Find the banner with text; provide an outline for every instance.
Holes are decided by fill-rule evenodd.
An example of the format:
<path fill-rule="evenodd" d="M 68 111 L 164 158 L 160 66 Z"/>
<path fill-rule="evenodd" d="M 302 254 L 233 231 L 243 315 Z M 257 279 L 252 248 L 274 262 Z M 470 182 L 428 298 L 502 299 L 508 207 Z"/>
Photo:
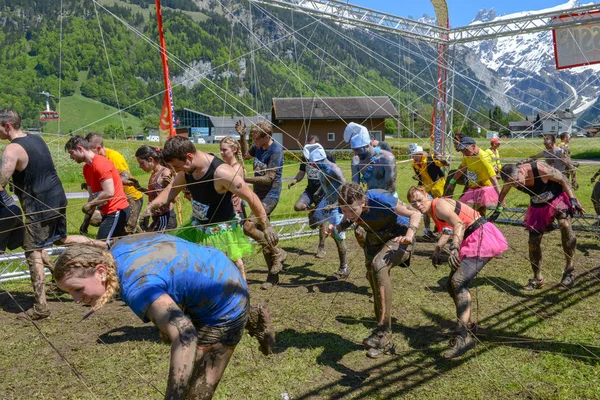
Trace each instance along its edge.
<path fill-rule="evenodd" d="M 553 30 L 553 35 L 556 69 L 563 69 L 593 64 L 600 63 L 600 21 L 596 20 L 600 17 L 600 11 L 595 11 L 585 14 L 569 14 L 554 18 L 553 23 L 559 24 L 576 20 L 584 25 L 571 26 L 562 28 L 558 27 Z M 592 19 L 596 21 L 589 24 L 585 22 Z"/>

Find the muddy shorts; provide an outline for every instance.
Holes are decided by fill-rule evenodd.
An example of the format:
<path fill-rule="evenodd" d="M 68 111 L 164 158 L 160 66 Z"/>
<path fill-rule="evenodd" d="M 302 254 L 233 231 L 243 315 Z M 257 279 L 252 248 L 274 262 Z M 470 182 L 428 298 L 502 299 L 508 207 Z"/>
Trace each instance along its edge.
<path fill-rule="evenodd" d="M 320 197 L 315 196 L 316 192 L 310 191 L 307 187 L 296 201 L 306 205 L 308 207 L 312 205 L 313 204 L 317 205 L 320 201 Z"/>
<path fill-rule="evenodd" d="M 67 236 L 66 219 L 66 208 L 56 209 L 56 213 L 41 221 L 32 221 L 27 217 L 25 221 L 25 231 L 23 241 L 23 249 L 27 251 L 40 249 L 51 246 L 55 242 Z"/>
<path fill-rule="evenodd" d="M 386 265 L 390 267 L 397 266 L 406 267 L 410 267 L 410 258 L 413 246 L 412 244 L 400 244 L 392 241 L 392 239 L 406 233 L 406 229 L 402 229 L 403 233 L 389 234 L 391 233 L 379 234 L 367 233 L 364 250 L 365 258 L 365 264 L 368 269 L 373 269 L 377 272 Z"/>
<path fill-rule="evenodd" d="M 220 343 L 229 346 L 234 346 L 238 344 L 242 337 L 249 311 L 249 307 L 247 306 L 244 312 L 239 317 L 232 321 L 229 321 L 225 324 L 218 326 L 208 326 L 190 316 L 189 316 L 198 333 L 197 346 L 208 346 Z"/>

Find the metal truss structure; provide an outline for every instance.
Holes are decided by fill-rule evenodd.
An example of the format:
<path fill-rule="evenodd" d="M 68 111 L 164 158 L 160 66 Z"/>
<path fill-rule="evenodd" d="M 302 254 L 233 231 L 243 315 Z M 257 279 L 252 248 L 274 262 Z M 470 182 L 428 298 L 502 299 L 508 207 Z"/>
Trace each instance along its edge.
<path fill-rule="evenodd" d="M 563 28 L 600 21 L 600 5 L 594 4 L 572 9 L 526 15 L 451 29 L 449 27 L 446 0 L 431 0 L 437 15 L 438 25 L 433 25 L 405 18 L 336 0 L 250 0 L 254 3 L 305 14 L 321 19 L 388 34 L 396 35 L 433 44 L 438 48 L 438 78 L 436 84 L 437 90 L 432 119 L 432 131 L 431 140 L 434 151 L 445 155 L 450 154 L 454 135 L 452 131 L 453 105 L 453 85 L 454 79 L 453 60 L 450 54 L 454 45 L 464 43 Z M 558 18 L 569 13 L 570 18 Z"/>
<path fill-rule="evenodd" d="M 12 253 L 0 256 L 0 283 L 20 279 L 29 278 L 29 272 L 24 253 L 21 252 L 17 253 Z M 273 221 L 271 226 L 275 227 L 279 235 L 280 240 L 285 240 L 296 239 L 309 236 L 318 235 L 318 230 L 310 228 L 308 218 L 297 218 L 287 220 Z M 585 216 L 573 218 L 572 225 L 574 230 L 600 233 L 600 220 L 598 216 L 587 214 Z M 501 216 L 496 222 L 514 225 L 521 225 L 526 210 L 519 208 L 505 208 Z M 65 247 L 55 247 L 47 249 L 49 255 L 55 256 L 59 255 L 64 251 Z M 46 275 L 51 274 L 46 268 Z"/>
<path fill-rule="evenodd" d="M 600 13 L 597 13 L 600 7 L 598 4 L 594 4 L 567 10 L 558 10 L 558 11 L 527 15 L 514 18 L 510 18 L 484 23 L 471 25 L 450 30 L 450 37 L 449 39 L 451 43 L 463 43 L 531 33 L 567 27 L 596 22 L 600 21 Z M 568 13 L 571 17 L 562 21 L 559 17 Z"/>
<path fill-rule="evenodd" d="M 436 44 L 447 43 L 448 29 L 409 19 L 400 17 L 344 2 L 335 0 L 326 1 L 316 0 L 250 0 L 254 3 L 310 15 L 322 19 L 346 25 L 356 26 L 381 32 L 415 39 Z"/>

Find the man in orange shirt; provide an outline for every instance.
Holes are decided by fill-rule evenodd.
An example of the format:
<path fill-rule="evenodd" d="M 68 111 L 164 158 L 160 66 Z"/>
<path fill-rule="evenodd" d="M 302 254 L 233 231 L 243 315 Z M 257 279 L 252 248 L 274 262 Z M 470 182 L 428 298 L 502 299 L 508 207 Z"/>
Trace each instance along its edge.
<path fill-rule="evenodd" d="M 125 195 L 120 177 L 114 165 L 106 158 L 91 151 L 88 140 L 80 136 L 72 136 L 65 145 L 65 150 L 70 154 L 70 158 L 79 163 L 84 163 L 83 172 L 90 196 L 88 202 L 81 208 L 86 214 L 97 206 L 101 207 L 102 218 L 97 235 L 97 239 L 109 241 L 111 238 L 125 235 L 125 228 L 130 212 L 129 204 Z"/>

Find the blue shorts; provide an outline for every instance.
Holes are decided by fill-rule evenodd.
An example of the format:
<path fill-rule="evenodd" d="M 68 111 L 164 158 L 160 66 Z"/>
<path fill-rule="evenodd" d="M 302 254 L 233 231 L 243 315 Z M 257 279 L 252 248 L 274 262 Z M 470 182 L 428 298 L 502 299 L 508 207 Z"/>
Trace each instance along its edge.
<path fill-rule="evenodd" d="M 309 222 L 312 227 L 320 226 L 324 223 L 328 222 L 333 225 L 339 225 L 343 219 L 343 215 L 340 211 L 338 207 L 331 209 L 325 209 L 325 207 L 332 205 L 323 197 L 309 219 Z M 340 232 L 340 237 L 345 240 L 345 232 Z"/>

